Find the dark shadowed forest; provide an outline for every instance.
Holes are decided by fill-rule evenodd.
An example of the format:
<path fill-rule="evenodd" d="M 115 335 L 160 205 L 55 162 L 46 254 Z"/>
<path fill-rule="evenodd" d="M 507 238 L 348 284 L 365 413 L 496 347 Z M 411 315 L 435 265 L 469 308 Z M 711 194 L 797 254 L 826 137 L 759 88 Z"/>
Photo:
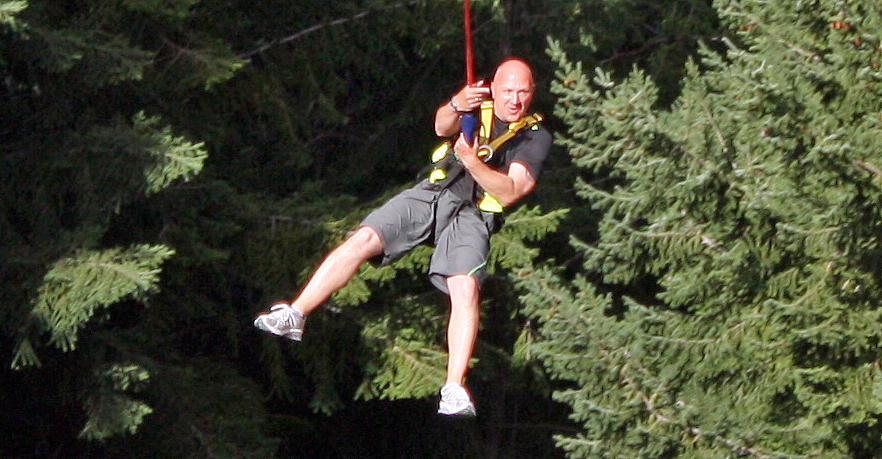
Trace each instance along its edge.
<path fill-rule="evenodd" d="M 489 276 L 482 287 L 481 328 L 468 382 L 480 414 L 468 420 L 437 416 L 438 389 L 444 381 L 448 301 L 425 276 L 431 249 L 423 246 L 386 268 L 369 265 L 311 316 L 302 343 L 262 334 L 251 325 L 256 313 L 295 295 L 318 262 L 378 204 L 413 183 L 438 141 L 431 124 L 434 111 L 464 85 L 463 3 L 458 1 L 0 0 L 0 382 L 0 458 L 265 458 L 872 459 L 882 454 L 882 9 L 872 0 L 500 0 L 471 2 L 476 73 L 486 79 L 501 59 L 517 55 L 533 65 L 537 90 L 532 106 L 556 141 L 536 191 L 506 212 L 504 227 L 491 238 Z"/>

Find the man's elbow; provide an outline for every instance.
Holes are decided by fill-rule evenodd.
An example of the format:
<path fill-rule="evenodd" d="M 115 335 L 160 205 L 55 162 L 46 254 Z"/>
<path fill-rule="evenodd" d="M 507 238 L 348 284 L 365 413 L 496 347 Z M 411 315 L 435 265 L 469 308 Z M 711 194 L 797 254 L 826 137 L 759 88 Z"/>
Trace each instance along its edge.
<path fill-rule="evenodd" d="M 451 127 L 440 123 L 436 123 L 434 128 L 436 136 L 444 138 L 452 136 L 458 132 L 458 127 Z"/>
<path fill-rule="evenodd" d="M 519 199 L 511 199 L 499 198 L 500 204 L 501 204 L 503 208 L 508 208 L 510 207 L 519 201 Z"/>
<path fill-rule="evenodd" d="M 509 207 L 513 205 L 518 202 L 532 191 L 533 187 L 532 186 L 526 189 L 517 190 L 510 193 L 503 194 L 501 197 L 497 198 L 499 200 L 503 207 Z"/>
<path fill-rule="evenodd" d="M 497 198 L 504 207 L 508 207 L 516 203 L 530 193 L 536 187 L 536 182 L 529 170 L 525 168 L 522 164 L 516 162 L 512 164 L 513 169 L 511 177 L 511 187 L 505 192 L 500 194 Z"/>
<path fill-rule="evenodd" d="M 521 200 L 527 193 L 522 194 L 514 194 L 510 196 L 506 196 L 498 199 L 503 207 L 507 208 L 515 204 Z"/>

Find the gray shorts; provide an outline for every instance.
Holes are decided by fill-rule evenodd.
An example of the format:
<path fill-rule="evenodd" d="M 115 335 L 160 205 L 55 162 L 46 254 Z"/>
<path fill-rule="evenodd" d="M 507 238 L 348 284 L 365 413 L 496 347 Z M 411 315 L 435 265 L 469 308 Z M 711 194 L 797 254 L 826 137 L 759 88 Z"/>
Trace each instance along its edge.
<path fill-rule="evenodd" d="M 431 283 L 447 294 L 446 277 L 463 274 L 475 276 L 480 282 L 485 276 L 490 236 L 494 228 L 493 214 L 480 211 L 470 202 L 464 201 L 447 190 L 435 190 L 425 181 L 400 193 L 372 212 L 362 221 L 361 226 L 367 226 L 377 231 L 383 241 L 383 258 L 373 261 L 381 265 L 393 262 L 420 244 L 432 244 L 435 248 L 430 263 L 429 272 Z"/>

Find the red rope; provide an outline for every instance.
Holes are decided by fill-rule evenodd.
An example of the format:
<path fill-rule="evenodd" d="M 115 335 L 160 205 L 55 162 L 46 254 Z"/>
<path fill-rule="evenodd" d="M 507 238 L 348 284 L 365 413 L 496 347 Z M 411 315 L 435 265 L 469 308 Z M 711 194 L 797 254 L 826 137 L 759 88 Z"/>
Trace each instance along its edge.
<path fill-rule="evenodd" d="M 470 0 L 463 0 L 464 16 L 465 48 L 466 81 L 469 86 L 475 82 L 474 71 L 474 56 L 472 40 L 472 26 L 471 15 Z"/>

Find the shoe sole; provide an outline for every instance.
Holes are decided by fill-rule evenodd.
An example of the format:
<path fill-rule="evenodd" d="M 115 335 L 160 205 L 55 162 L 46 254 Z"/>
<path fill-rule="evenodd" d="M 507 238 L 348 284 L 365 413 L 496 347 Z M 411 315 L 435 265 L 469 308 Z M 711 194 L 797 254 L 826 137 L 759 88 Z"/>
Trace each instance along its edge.
<path fill-rule="evenodd" d="M 448 412 L 445 407 L 439 407 L 438 414 L 446 416 L 453 416 L 472 417 L 476 417 L 476 412 L 474 404 L 470 403 L 458 411 L 454 412 Z"/>
<path fill-rule="evenodd" d="M 476 417 L 476 412 L 474 407 L 468 407 L 454 413 L 448 413 L 440 411 L 437 413 L 443 416 L 460 417 Z"/>
<path fill-rule="evenodd" d="M 277 328 L 269 325 L 264 321 L 264 316 L 268 313 L 265 313 L 258 316 L 254 322 L 254 326 L 263 331 L 269 332 L 274 335 L 284 337 L 291 340 L 297 341 L 301 341 L 303 330 L 290 330 L 286 332 L 283 332 Z"/>

